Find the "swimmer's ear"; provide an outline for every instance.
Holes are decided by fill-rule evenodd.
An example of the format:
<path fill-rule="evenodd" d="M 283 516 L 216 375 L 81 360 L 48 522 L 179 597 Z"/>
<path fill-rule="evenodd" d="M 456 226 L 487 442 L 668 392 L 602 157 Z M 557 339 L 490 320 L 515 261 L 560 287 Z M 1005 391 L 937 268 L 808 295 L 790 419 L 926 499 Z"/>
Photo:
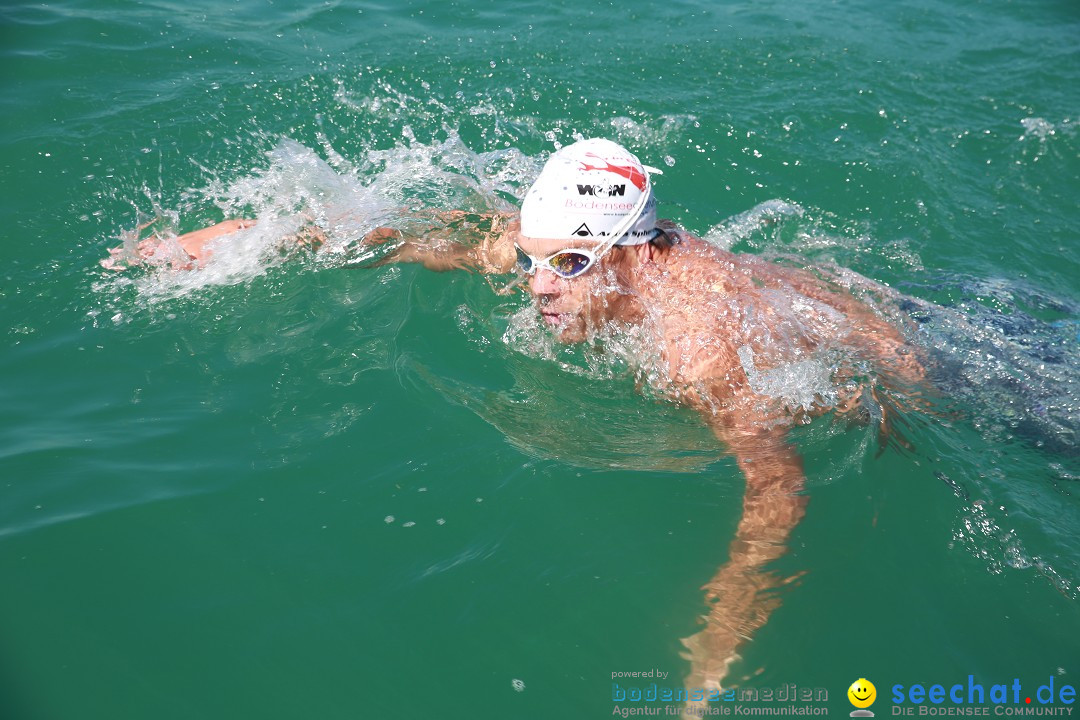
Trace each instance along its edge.
<path fill-rule="evenodd" d="M 656 247 L 651 243 L 647 242 L 634 246 L 637 256 L 638 262 L 643 264 L 647 262 L 653 262 L 656 256 Z"/>

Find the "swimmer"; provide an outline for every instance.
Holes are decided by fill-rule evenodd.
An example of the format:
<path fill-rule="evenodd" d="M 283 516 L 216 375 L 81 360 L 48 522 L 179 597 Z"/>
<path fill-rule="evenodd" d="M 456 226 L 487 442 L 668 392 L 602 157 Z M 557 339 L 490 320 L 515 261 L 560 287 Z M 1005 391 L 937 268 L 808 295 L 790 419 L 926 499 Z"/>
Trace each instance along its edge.
<path fill-rule="evenodd" d="M 770 572 L 768 565 L 782 556 L 791 533 L 806 511 L 802 458 L 786 437 L 790 426 L 817 413 L 849 411 L 884 385 L 915 395 L 925 384 L 925 370 L 901 331 L 823 271 L 785 265 L 724 251 L 657 215 L 650 169 L 615 142 L 592 138 L 563 147 L 550 158 L 525 197 L 519 214 L 475 216 L 460 212 L 438 213 L 440 223 L 480 229 L 480 240 L 470 245 L 406 236 L 396 229 L 378 228 L 365 237 L 366 244 L 396 244 L 380 262 L 417 262 L 436 270 L 468 268 L 484 273 L 519 272 L 540 318 L 561 343 L 578 343 L 602 336 L 605 329 L 635 327 L 648 347 L 645 376 L 672 399 L 697 410 L 735 461 L 746 480 L 741 517 L 725 563 L 704 587 L 708 611 L 701 631 L 683 641 L 690 667 L 686 688 L 720 689 L 740 646 L 762 627 L 779 601 L 775 589 L 787 581 Z M 778 368 L 827 366 L 807 364 L 825 357 L 847 358 L 816 387 L 814 397 L 794 407 L 767 390 Z M 241 230 L 248 221 L 230 221 L 176 238 L 191 265 L 205 265 L 216 239 Z M 878 295 L 885 304 L 896 298 L 885 288 L 850 273 L 844 283 Z M 300 242 L 319 242 L 315 230 Z"/>

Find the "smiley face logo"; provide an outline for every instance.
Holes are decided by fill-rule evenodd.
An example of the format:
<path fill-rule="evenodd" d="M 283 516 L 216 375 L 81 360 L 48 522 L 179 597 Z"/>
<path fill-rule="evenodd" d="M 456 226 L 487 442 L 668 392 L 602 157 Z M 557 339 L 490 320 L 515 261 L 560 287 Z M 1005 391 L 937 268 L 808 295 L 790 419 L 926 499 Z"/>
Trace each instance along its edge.
<path fill-rule="evenodd" d="M 860 709 L 864 709 L 873 704 L 876 698 L 876 688 L 872 683 L 864 678 L 860 678 L 849 687 L 847 695 L 853 706 Z"/>

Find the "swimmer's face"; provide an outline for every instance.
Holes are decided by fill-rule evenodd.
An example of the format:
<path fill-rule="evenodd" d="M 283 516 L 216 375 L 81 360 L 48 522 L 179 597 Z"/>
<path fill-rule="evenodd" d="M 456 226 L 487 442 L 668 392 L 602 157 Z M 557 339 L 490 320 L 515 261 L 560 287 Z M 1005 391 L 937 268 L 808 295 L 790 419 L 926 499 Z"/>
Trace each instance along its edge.
<path fill-rule="evenodd" d="M 609 290 L 604 282 L 605 268 L 609 256 L 605 256 L 580 276 L 564 279 L 548 269 L 539 266 L 529 278 L 528 288 L 546 325 L 551 328 L 559 341 L 568 343 L 579 342 L 586 338 L 588 328 L 597 326 L 610 318 Z M 546 258 L 565 249 L 586 249 L 594 251 L 600 246 L 599 242 L 585 239 L 577 240 L 561 240 L 537 239 L 519 235 L 516 240 L 518 246 L 526 253 L 536 258 Z"/>

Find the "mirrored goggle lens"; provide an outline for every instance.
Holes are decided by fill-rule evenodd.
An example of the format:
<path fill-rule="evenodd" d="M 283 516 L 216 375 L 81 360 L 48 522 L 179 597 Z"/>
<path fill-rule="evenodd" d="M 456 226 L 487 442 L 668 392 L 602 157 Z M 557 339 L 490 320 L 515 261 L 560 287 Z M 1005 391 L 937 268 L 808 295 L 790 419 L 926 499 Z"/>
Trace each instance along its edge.
<path fill-rule="evenodd" d="M 548 264 L 555 273 L 560 276 L 566 278 L 574 277 L 586 271 L 592 265 L 592 258 L 586 255 L 579 253 L 570 251 L 566 251 L 553 256 L 548 260 Z"/>
<path fill-rule="evenodd" d="M 531 274 L 534 270 L 534 264 L 531 257 L 522 251 L 520 247 L 515 246 L 517 257 L 517 263 L 520 269 L 527 274 Z"/>

